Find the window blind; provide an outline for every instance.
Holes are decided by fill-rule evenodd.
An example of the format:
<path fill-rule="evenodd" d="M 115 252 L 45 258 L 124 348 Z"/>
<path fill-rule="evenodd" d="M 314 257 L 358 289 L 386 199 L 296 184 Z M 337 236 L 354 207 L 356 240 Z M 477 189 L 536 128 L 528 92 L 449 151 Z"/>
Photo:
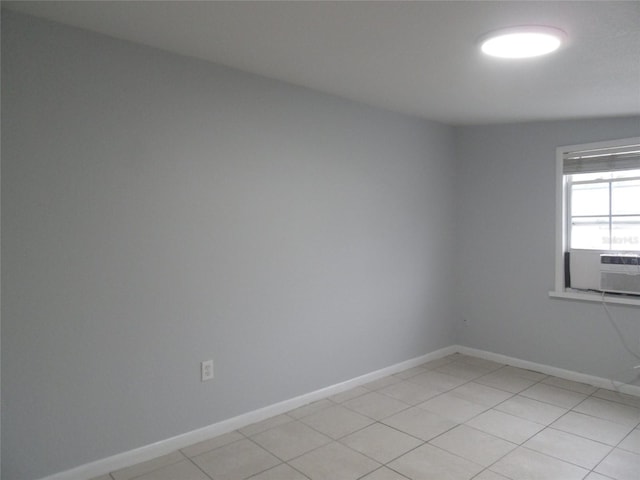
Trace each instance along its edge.
<path fill-rule="evenodd" d="M 563 174 L 592 173 L 622 170 L 631 170 L 640 169 L 640 143 L 630 145 L 566 152 L 563 155 Z"/>

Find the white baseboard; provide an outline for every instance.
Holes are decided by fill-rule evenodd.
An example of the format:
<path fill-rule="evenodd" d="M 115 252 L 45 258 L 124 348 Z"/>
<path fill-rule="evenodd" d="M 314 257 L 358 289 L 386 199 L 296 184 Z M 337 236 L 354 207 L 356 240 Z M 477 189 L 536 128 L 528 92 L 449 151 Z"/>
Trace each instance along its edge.
<path fill-rule="evenodd" d="M 619 392 L 636 396 L 640 396 L 640 386 L 626 384 L 609 379 L 594 376 L 524 360 L 473 348 L 457 345 L 455 350 L 460 353 L 517 367 L 535 371 L 573 381 L 588 384 L 600 388 L 619 391 Z"/>
<path fill-rule="evenodd" d="M 66 471 L 42 478 L 41 480 L 84 480 L 96 477 L 168 454 L 185 447 L 284 413 L 307 404 L 345 391 L 355 387 L 457 352 L 459 347 L 452 345 L 406 361 L 330 386 L 256 410 L 189 432 L 132 450 L 76 467 Z"/>

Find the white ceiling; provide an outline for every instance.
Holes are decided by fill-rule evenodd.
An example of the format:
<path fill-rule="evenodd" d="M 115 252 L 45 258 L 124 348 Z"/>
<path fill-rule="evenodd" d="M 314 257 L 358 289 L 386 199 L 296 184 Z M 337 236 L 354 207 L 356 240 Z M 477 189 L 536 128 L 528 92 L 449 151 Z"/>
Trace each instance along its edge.
<path fill-rule="evenodd" d="M 4 7 L 151 46 L 207 60 L 385 108 L 457 125 L 536 120 L 580 118 L 640 114 L 640 1 L 541 1 L 537 2 L 449 1 L 434 2 L 372 1 L 245 2 L 137 1 L 49 1 L 41 2 L 2 2 Z M 476 45 L 477 38 L 493 29 L 524 24 L 552 25 L 565 30 L 570 42 L 552 56 L 509 62 L 481 56 Z"/>

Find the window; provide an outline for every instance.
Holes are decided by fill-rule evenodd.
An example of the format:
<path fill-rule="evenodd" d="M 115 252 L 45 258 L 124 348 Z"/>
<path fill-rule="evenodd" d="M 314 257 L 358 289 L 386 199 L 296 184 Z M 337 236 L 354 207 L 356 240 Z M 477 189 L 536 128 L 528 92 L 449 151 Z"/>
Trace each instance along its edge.
<path fill-rule="evenodd" d="M 556 292 L 614 291 L 603 287 L 603 265 L 605 261 L 601 255 L 607 254 L 606 262 L 610 261 L 611 255 L 616 255 L 621 263 L 630 263 L 637 266 L 640 253 L 640 137 L 608 142 L 557 148 L 557 242 L 556 265 Z M 619 280 L 628 286 L 627 294 L 635 294 L 637 288 L 639 296 L 630 297 L 634 303 L 640 304 L 640 269 L 636 268 L 620 274 Z"/>
<path fill-rule="evenodd" d="M 609 251 L 636 251 L 640 249 L 640 170 L 635 170 L 592 173 L 579 173 L 566 175 L 567 200 L 568 204 L 567 229 L 570 249 Z"/>

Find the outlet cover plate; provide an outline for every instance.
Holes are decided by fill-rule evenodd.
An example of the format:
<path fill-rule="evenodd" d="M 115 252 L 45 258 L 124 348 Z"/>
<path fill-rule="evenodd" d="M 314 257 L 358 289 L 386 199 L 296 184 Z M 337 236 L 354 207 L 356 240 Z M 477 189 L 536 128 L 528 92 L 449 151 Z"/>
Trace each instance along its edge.
<path fill-rule="evenodd" d="M 207 360 L 202 362 L 201 363 L 201 381 L 206 381 L 214 379 L 213 360 Z"/>

